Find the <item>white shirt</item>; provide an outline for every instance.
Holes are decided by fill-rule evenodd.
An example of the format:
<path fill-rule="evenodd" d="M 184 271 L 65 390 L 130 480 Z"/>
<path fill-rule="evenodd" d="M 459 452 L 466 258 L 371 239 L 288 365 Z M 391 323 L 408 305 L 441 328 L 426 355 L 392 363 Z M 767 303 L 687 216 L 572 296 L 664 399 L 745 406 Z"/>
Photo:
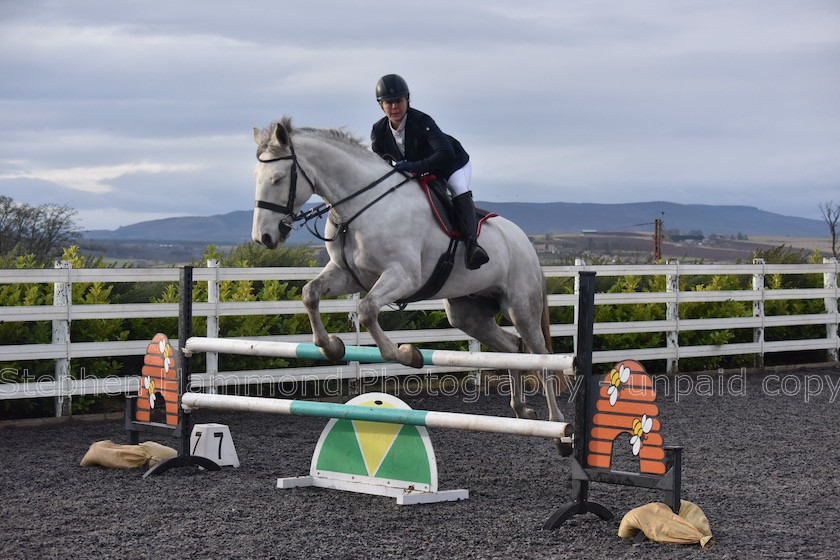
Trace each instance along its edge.
<path fill-rule="evenodd" d="M 406 156 L 405 155 L 405 130 L 407 118 L 407 114 L 401 121 L 396 130 L 389 123 L 388 127 L 393 136 L 402 157 Z"/>

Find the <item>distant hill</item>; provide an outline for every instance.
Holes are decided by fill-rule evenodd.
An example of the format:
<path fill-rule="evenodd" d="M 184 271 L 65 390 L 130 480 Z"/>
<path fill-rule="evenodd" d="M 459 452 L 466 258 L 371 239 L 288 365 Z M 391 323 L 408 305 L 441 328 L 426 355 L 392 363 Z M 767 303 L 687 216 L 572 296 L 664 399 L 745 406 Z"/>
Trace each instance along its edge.
<path fill-rule="evenodd" d="M 823 220 L 786 216 L 764 211 L 754 207 L 742 206 L 686 205 L 665 202 L 651 202 L 616 204 L 574 203 L 499 203 L 478 201 L 477 206 L 504 216 L 517 224 L 529 235 L 552 233 L 576 233 L 583 230 L 648 232 L 653 230 L 653 220 L 662 218 L 664 230 L 677 230 L 681 232 L 700 231 L 704 234 L 762 236 L 825 237 L 829 235 L 827 226 Z M 113 230 L 94 230 L 85 232 L 85 237 L 92 240 L 198 241 L 207 243 L 236 244 L 250 240 L 252 211 L 236 211 L 225 214 L 206 217 L 181 217 L 141 222 Z M 304 228 L 293 232 L 290 243 L 320 242 Z M 323 219 L 319 224 L 319 231 L 323 231 Z"/>

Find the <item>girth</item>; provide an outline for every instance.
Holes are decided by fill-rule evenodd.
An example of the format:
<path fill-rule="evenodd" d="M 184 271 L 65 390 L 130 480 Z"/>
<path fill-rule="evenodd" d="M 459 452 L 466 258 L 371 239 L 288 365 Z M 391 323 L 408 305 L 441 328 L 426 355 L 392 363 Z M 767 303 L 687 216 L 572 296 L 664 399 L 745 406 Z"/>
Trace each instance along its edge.
<path fill-rule="evenodd" d="M 401 310 L 410 303 L 430 299 L 439 292 L 449 278 L 455 262 L 455 256 L 460 238 L 451 238 L 446 252 L 442 254 L 429 278 L 421 288 L 413 294 L 395 302 Z M 348 270 L 355 281 L 364 290 L 365 286 L 360 280 L 347 259 L 345 247 L 348 229 L 345 225 L 339 230 L 338 235 L 341 240 L 341 254 L 344 266 Z"/>
<path fill-rule="evenodd" d="M 459 241 L 459 238 L 450 238 L 449 248 L 439 259 L 432 274 L 423 286 L 416 292 L 412 295 L 395 302 L 402 307 L 412 302 L 426 300 L 431 298 L 439 292 L 448 279 L 454 266 L 455 260 L 455 255 Z"/>

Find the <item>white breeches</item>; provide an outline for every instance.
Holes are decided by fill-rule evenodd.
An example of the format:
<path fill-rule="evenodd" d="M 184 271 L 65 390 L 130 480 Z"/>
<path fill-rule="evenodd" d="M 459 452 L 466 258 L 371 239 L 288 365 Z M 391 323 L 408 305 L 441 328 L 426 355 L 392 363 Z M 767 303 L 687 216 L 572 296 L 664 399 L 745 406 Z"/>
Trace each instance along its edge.
<path fill-rule="evenodd" d="M 467 162 L 467 164 L 453 173 L 449 178 L 447 182 L 447 187 L 453 198 L 457 196 L 465 193 L 470 190 L 471 174 L 472 167 L 471 162 Z"/>

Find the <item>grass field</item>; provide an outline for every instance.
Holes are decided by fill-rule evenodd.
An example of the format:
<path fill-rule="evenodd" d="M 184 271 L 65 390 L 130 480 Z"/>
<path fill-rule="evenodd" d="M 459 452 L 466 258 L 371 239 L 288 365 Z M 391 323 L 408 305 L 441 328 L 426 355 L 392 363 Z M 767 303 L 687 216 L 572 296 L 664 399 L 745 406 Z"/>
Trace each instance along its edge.
<path fill-rule="evenodd" d="M 757 236 L 749 238 L 755 242 L 771 246 L 778 246 L 784 244 L 791 247 L 804 249 L 811 251 L 818 248 L 823 257 L 832 257 L 831 237 L 821 238 L 806 238 L 794 237 L 772 236 Z M 840 243 L 838 243 L 838 253 L 840 253 Z"/>
<path fill-rule="evenodd" d="M 577 257 L 588 258 L 611 257 L 626 262 L 651 262 L 653 250 L 652 233 L 608 232 L 593 234 L 555 234 L 548 236 L 532 236 L 532 240 L 544 264 L 551 264 Z M 746 239 L 714 238 L 696 242 L 671 242 L 666 240 L 662 244 L 662 260 L 675 259 L 682 262 L 701 261 L 708 263 L 750 262 L 756 252 L 784 245 L 795 250 L 800 250 L 808 257 L 814 249 L 818 249 L 823 257 L 832 257 L 831 238 L 807 238 L 776 236 L 756 236 Z"/>

